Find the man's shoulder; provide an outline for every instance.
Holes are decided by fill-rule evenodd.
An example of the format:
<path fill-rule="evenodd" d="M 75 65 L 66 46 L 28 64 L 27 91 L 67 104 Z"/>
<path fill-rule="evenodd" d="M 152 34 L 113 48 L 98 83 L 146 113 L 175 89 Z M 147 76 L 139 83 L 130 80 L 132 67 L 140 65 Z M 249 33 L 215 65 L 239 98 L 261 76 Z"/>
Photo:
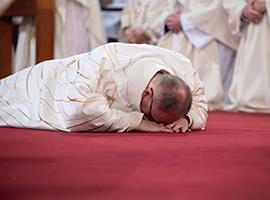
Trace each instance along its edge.
<path fill-rule="evenodd" d="M 121 53 L 125 53 L 129 54 L 134 55 L 137 53 L 151 52 L 176 57 L 179 59 L 182 59 L 183 61 L 190 62 L 190 61 L 188 58 L 181 54 L 175 51 L 161 47 L 156 46 L 148 44 L 134 44 L 117 42 L 113 42 L 104 45 L 105 48 L 114 49 L 116 52 Z"/>

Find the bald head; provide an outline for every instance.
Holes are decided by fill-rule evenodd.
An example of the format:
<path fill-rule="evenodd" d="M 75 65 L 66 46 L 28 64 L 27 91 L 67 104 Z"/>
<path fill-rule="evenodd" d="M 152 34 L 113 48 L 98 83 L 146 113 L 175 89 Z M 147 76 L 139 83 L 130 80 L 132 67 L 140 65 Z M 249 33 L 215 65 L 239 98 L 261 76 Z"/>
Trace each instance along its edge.
<path fill-rule="evenodd" d="M 174 121 L 178 119 L 184 115 L 187 114 L 191 107 L 192 101 L 192 96 L 191 91 L 189 87 L 183 80 L 176 76 L 170 74 L 164 73 L 166 74 L 159 74 L 156 80 L 155 86 L 157 91 L 155 95 L 154 96 L 154 101 L 153 101 L 156 107 L 160 113 L 164 113 L 163 118 L 158 121 L 165 122 L 170 122 Z"/>

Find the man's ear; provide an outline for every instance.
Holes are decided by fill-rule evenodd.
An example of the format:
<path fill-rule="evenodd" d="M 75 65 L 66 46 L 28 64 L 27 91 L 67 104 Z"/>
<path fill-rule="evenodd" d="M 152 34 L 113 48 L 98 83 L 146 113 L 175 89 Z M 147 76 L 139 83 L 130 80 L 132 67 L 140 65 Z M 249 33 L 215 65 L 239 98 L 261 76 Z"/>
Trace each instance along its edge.
<path fill-rule="evenodd" d="M 149 96 L 149 95 L 152 96 L 153 94 L 152 95 L 152 90 L 148 87 L 143 91 L 142 96 L 142 97 Z"/>

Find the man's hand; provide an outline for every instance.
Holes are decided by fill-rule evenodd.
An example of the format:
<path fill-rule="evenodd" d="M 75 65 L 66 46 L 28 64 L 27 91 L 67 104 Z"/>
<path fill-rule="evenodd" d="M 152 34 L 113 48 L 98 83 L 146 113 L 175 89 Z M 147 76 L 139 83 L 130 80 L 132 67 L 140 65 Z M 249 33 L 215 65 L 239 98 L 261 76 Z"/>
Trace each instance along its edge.
<path fill-rule="evenodd" d="M 252 0 L 244 7 L 243 12 L 243 16 L 249 21 L 256 24 L 260 22 L 262 18 L 264 13 L 259 12 L 261 11 L 255 10 L 257 9 L 261 9 L 259 5 L 256 4 L 259 4 L 259 2 L 257 3 L 255 3 L 259 0 Z M 259 8 L 256 8 L 257 6 Z M 254 6 L 256 5 L 256 7 Z"/>
<path fill-rule="evenodd" d="M 166 24 L 169 30 L 176 33 L 180 32 L 182 30 L 182 26 L 180 18 L 180 14 L 181 15 L 179 11 L 177 11 L 168 16 L 166 20 Z"/>
<path fill-rule="evenodd" d="M 155 122 L 143 119 L 139 126 L 135 131 L 150 132 L 157 132 L 168 133 L 172 133 L 175 132 L 171 129 L 161 124 L 159 124 Z"/>
<path fill-rule="evenodd" d="M 252 7 L 257 11 L 263 14 L 267 11 L 266 8 L 266 4 L 265 0 L 253 0 L 252 3 Z"/>
<path fill-rule="evenodd" d="M 187 119 L 183 117 L 178 120 L 172 123 L 167 125 L 166 127 L 173 130 L 173 131 L 177 133 L 182 132 L 186 132 L 188 129 L 189 123 Z"/>
<path fill-rule="evenodd" d="M 129 28 L 126 28 L 124 32 L 125 32 L 125 36 L 126 35 L 129 42 L 131 41 L 129 40 L 133 40 L 134 30 L 132 27 L 127 27 Z"/>
<path fill-rule="evenodd" d="M 131 43 L 145 43 L 149 42 L 150 38 L 149 37 L 142 29 L 129 28 L 127 29 L 126 29 L 125 33 L 127 36 L 128 41 Z"/>

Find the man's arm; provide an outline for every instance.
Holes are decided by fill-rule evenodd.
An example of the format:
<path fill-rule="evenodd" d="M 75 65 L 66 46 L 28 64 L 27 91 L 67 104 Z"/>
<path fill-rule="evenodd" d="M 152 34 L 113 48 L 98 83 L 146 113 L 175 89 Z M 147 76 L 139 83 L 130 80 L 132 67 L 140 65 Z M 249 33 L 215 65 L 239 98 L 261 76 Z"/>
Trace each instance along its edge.
<path fill-rule="evenodd" d="M 194 87 L 192 91 L 192 105 L 190 110 L 188 114 L 186 115 L 190 118 L 191 122 L 190 128 L 193 130 L 196 129 L 205 129 L 206 122 L 207 116 L 208 106 L 206 98 L 205 88 L 204 84 L 200 79 L 198 74 L 193 68 Z"/>
<path fill-rule="evenodd" d="M 71 83 L 67 85 L 58 85 L 57 91 L 62 91 L 57 94 L 63 93 L 61 95 L 57 95 L 56 103 L 59 111 L 63 119 L 63 128 L 69 131 L 78 131 L 101 132 L 108 132 L 112 131 L 117 132 L 125 132 L 130 131 L 138 127 L 141 122 L 143 117 L 143 113 L 137 112 L 126 112 L 113 108 L 110 106 L 112 102 L 108 100 L 103 96 L 99 94 L 93 92 L 89 92 L 89 88 L 87 85 L 79 83 Z M 68 92 L 64 93 L 65 90 L 68 90 Z"/>
<path fill-rule="evenodd" d="M 86 99 L 70 99 L 70 101 L 63 101 L 57 104 L 61 113 L 64 117 L 64 121 L 65 127 L 63 127 L 69 131 L 77 131 L 100 132 L 128 132 L 132 131 L 149 132 L 161 132 L 168 133 L 174 131 L 162 125 L 145 119 L 143 119 L 143 113 L 137 112 L 124 112 L 120 110 L 116 109 L 111 109 L 107 101 L 100 96 L 101 99 L 96 99 L 95 102 L 90 102 L 93 100 L 88 99 L 88 103 Z M 97 94 L 95 98 L 99 98 Z"/>
<path fill-rule="evenodd" d="M 113 102 L 113 98 L 107 98 L 100 94 L 93 91 L 91 85 L 86 81 L 82 79 L 78 78 L 76 82 L 70 82 L 62 81 L 57 84 L 56 97 L 56 103 L 63 120 L 62 129 L 69 131 L 77 131 L 100 132 L 127 132 L 131 131 L 154 132 L 173 132 L 164 126 L 148 120 L 143 119 L 143 113 L 135 111 L 127 112 L 111 107 Z"/>
<path fill-rule="evenodd" d="M 134 129 L 134 131 L 147 132 L 155 132 L 170 133 L 175 132 L 174 130 L 162 124 L 159 124 L 155 122 L 144 119 L 143 119 L 138 127 Z"/>

